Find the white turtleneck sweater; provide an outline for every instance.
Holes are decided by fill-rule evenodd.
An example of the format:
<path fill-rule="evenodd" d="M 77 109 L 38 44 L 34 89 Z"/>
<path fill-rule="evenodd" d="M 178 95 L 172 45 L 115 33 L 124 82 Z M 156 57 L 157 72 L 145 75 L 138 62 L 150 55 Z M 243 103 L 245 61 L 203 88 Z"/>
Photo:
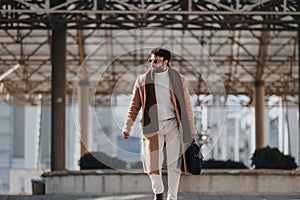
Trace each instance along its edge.
<path fill-rule="evenodd" d="M 169 88 L 170 84 L 170 80 L 168 72 L 168 68 L 165 72 L 157 73 L 155 73 L 155 88 L 156 98 L 158 110 L 158 120 L 160 121 L 168 119 L 175 117 L 175 110 L 173 105 L 171 101 L 171 98 Z"/>

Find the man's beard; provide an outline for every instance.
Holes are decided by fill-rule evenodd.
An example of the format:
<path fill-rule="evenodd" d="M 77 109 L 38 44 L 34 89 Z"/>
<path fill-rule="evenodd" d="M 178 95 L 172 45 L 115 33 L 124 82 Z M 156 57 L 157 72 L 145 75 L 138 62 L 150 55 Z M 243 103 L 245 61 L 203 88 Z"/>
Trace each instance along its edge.
<path fill-rule="evenodd" d="M 161 65 L 157 67 L 156 68 L 152 67 L 152 71 L 155 73 L 160 73 L 165 71 L 164 68 L 164 67 L 165 66 Z"/>

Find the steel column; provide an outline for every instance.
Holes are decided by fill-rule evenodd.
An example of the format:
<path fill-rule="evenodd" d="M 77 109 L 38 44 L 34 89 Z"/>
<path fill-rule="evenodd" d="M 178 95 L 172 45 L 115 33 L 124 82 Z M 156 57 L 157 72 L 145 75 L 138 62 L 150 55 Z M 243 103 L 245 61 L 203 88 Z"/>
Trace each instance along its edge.
<path fill-rule="evenodd" d="M 52 97 L 51 102 L 52 109 L 51 118 L 51 135 L 52 133 L 51 142 L 51 171 L 60 170 L 64 170 L 66 167 L 66 140 L 65 121 L 66 123 L 65 114 L 65 106 L 66 74 L 66 29 L 57 29 L 52 31 L 51 53 L 52 69 L 52 89 L 51 93 Z"/>
<path fill-rule="evenodd" d="M 78 38 L 78 51 L 81 67 L 80 76 L 81 78 L 79 82 L 79 90 L 78 94 L 79 98 L 79 119 L 80 147 L 80 152 L 81 157 L 88 153 L 89 142 L 89 112 L 90 94 L 90 90 L 89 83 L 86 70 L 86 66 L 84 63 L 85 55 L 84 42 L 84 38 L 83 31 L 81 30 L 77 30 Z M 77 18 L 80 19 L 80 17 Z"/>
<path fill-rule="evenodd" d="M 90 96 L 90 92 L 89 81 L 87 80 L 80 80 L 79 85 L 79 111 L 80 135 L 80 148 L 81 156 L 85 155 L 89 150 L 88 134 L 89 132 L 89 110 Z"/>
<path fill-rule="evenodd" d="M 256 149 L 264 147 L 265 143 L 264 138 L 264 103 L 265 89 L 264 84 L 262 81 L 258 81 L 255 85 L 255 131 Z"/>

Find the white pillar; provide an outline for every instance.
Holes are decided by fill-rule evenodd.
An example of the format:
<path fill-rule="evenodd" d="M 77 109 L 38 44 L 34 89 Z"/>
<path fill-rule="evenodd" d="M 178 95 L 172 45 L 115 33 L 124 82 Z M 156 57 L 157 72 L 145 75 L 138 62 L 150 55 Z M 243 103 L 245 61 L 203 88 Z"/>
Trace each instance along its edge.
<path fill-rule="evenodd" d="M 240 123 L 240 115 L 238 114 L 235 119 L 235 128 L 234 143 L 234 161 L 237 161 L 238 163 L 239 159 L 239 137 L 240 125 L 239 121 Z"/>
<path fill-rule="evenodd" d="M 24 122 L 25 120 L 24 127 L 24 138 L 25 142 L 24 149 L 24 168 L 30 169 L 34 169 L 36 167 L 35 165 L 38 151 L 37 142 L 37 134 L 38 112 L 38 108 L 36 107 L 31 107 L 27 106 L 23 109 L 25 110 L 24 115 Z"/>
<path fill-rule="evenodd" d="M 252 121 L 251 126 L 251 147 L 250 151 L 251 155 L 254 153 L 256 148 L 255 147 L 256 136 L 255 131 L 256 130 L 255 125 L 256 127 L 255 123 L 252 122 L 255 122 L 255 108 L 252 107 L 251 110 Z"/>

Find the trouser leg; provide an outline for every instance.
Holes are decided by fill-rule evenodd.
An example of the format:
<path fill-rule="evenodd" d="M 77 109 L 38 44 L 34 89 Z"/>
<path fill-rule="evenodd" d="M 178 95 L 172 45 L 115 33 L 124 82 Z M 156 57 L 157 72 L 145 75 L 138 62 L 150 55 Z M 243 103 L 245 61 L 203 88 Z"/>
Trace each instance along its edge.
<path fill-rule="evenodd" d="M 179 185 L 181 173 L 182 172 L 178 169 L 172 168 L 168 168 L 168 189 L 167 200 L 177 200 L 177 197 Z"/>
<path fill-rule="evenodd" d="M 179 132 L 177 127 L 176 127 L 174 128 L 173 128 L 167 133 L 166 138 L 167 161 L 168 171 L 168 193 L 167 200 L 177 200 L 177 196 L 179 185 L 181 173 L 181 171 L 178 167 L 178 161 L 180 154 L 180 137 Z"/>
<path fill-rule="evenodd" d="M 163 160 L 163 152 L 164 140 L 164 136 L 159 134 L 158 133 L 159 150 L 158 148 L 159 154 L 158 152 L 159 158 L 159 175 L 157 174 L 151 174 L 149 175 L 150 177 L 152 188 L 154 194 L 159 194 L 164 192 L 164 186 L 163 184 L 161 171 Z"/>
<path fill-rule="evenodd" d="M 152 183 L 152 189 L 154 194 L 159 194 L 164 192 L 164 187 L 161 174 L 157 175 L 158 174 L 154 174 L 150 175 L 151 185 Z"/>

